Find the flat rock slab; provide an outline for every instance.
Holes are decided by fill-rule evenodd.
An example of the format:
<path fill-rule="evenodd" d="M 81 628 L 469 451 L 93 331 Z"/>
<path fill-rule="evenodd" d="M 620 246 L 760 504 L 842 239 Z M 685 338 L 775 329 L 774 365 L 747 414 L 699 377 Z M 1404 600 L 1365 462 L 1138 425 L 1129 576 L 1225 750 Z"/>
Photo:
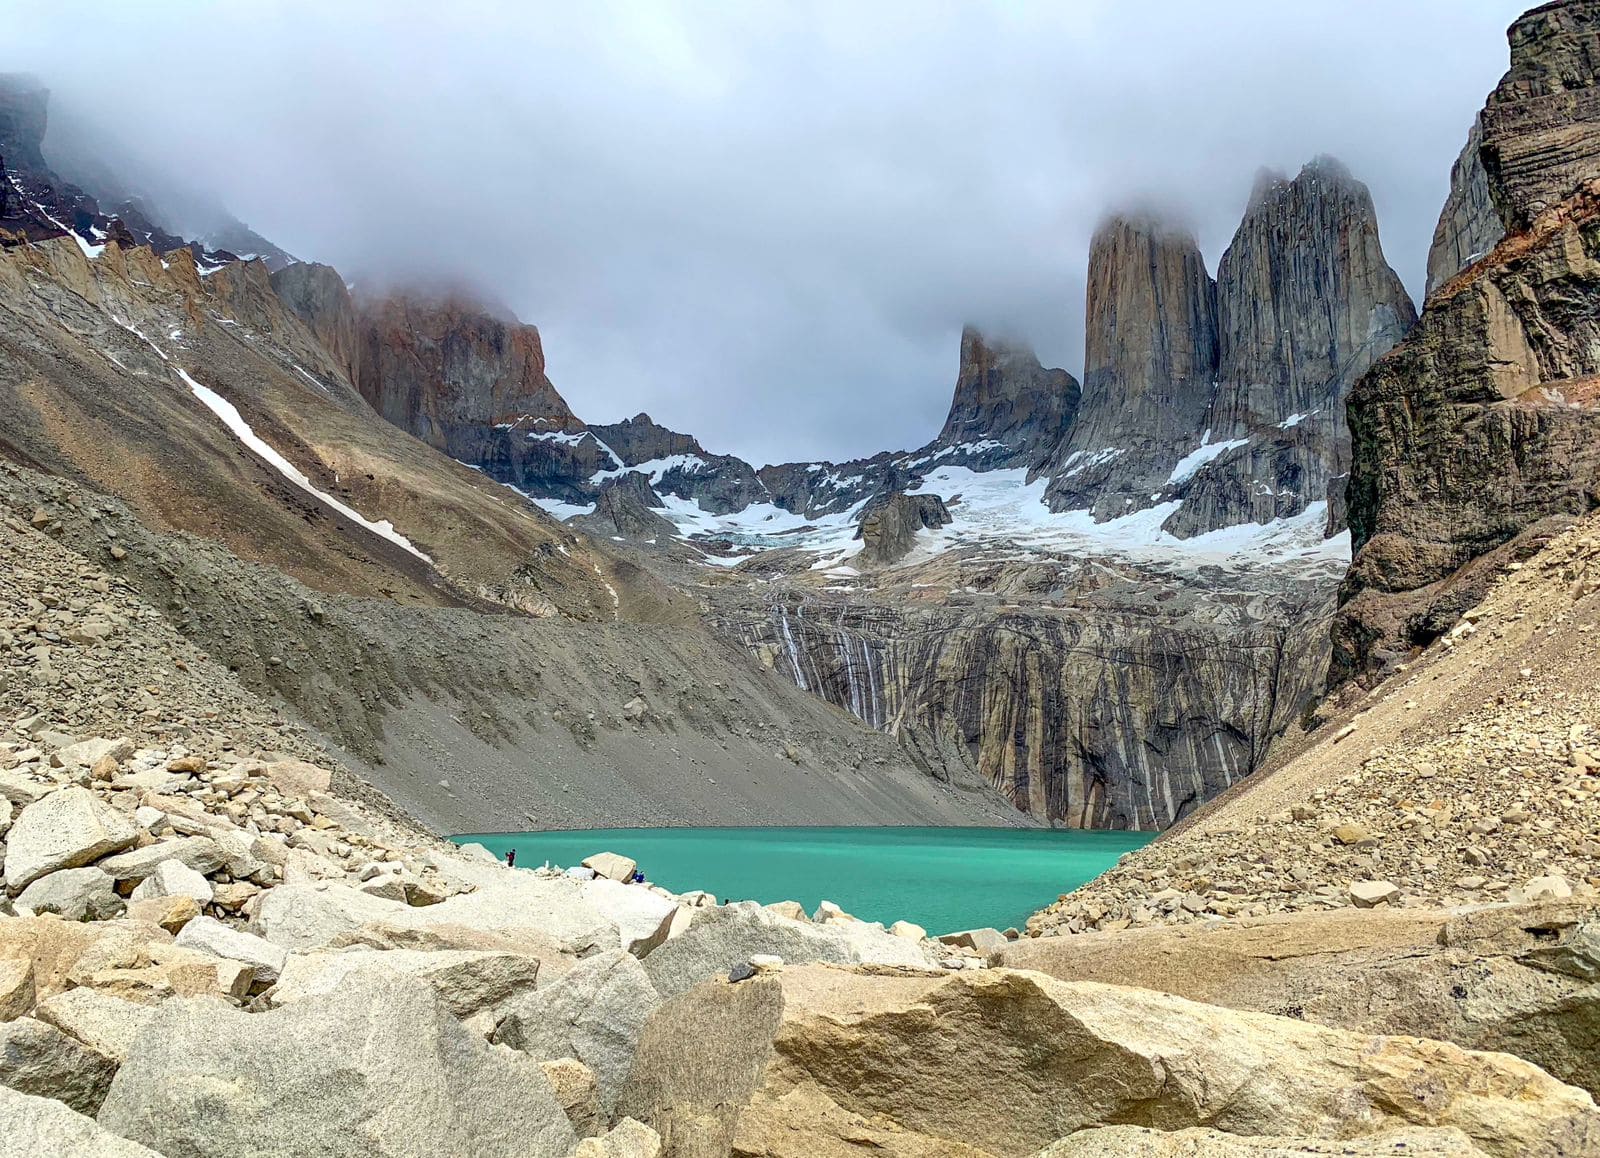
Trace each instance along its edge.
<path fill-rule="evenodd" d="M 645 1121 L 686 1150 L 721 1139 L 737 1153 L 765 1154 L 766 1139 L 782 1137 L 794 1153 L 826 1153 L 849 1136 L 822 1124 L 889 1121 L 914 1133 L 1003 1155 L 1028 1155 L 1074 1132 L 1139 1116 L 1175 1130 L 1204 1125 L 1230 1134 L 1342 1139 L 1413 1126 L 1456 1127 L 1493 1158 L 1555 1158 L 1600 1151 L 1600 1112 L 1587 1094 L 1508 1054 L 1471 1052 L 1447 1043 L 1345 1032 L 1282 1017 L 1228 1010 L 1141 989 L 1051 978 L 1002 968 L 941 975 L 804 965 L 734 985 L 713 979 L 664 1004 L 648 1021 L 617 1111 Z M 814 1113 L 796 1119 L 794 1098 L 815 1101 Z"/>
<path fill-rule="evenodd" d="M 172 1000 L 164 1003 L 133 1044 L 98 1118 L 104 1126 L 161 1153 L 220 1158 L 246 1154 L 275 1158 L 320 1154 L 367 1158 L 405 1154 L 460 1154 L 483 1158 L 567 1158 L 578 1140 L 539 1063 L 473 1037 L 422 981 L 390 971 L 371 969 L 351 975 L 331 995 L 263 1013 L 244 1014 L 216 1000 Z"/>
<path fill-rule="evenodd" d="M 114 809 L 90 791 L 76 786 L 62 788 L 25 807 L 8 832 L 5 868 L 6 885 L 14 895 L 39 878 L 58 870 L 82 866 L 134 844 L 138 831 L 132 819 Z"/>

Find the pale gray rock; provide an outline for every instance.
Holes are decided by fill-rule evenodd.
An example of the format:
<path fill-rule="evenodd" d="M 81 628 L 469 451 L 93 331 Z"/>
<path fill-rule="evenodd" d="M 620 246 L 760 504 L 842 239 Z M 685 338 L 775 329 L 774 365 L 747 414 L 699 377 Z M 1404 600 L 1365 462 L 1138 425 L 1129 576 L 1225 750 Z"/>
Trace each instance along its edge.
<path fill-rule="evenodd" d="M 511 1051 L 493 1048 L 466 1030 L 423 982 L 393 972 L 373 969 L 354 974 L 326 997 L 263 1013 L 243 1014 L 215 1000 L 171 1000 L 164 1004 L 135 1042 L 99 1115 L 102 1125 L 165 1154 L 225 1158 L 247 1153 L 265 1158 L 299 1158 L 315 1154 L 368 1158 L 396 1155 L 470 1154 L 477 1158 L 567 1158 L 577 1138 L 539 1063 Z"/>
<path fill-rule="evenodd" d="M 437 904 L 419 908 L 363 894 L 356 889 L 334 883 L 283 885 L 265 892 L 254 920 L 260 934 L 294 952 L 308 952 L 329 947 L 342 938 L 354 936 L 365 925 L 390 925 L 415 929 L 452 925 L 490 931 L 533 929 L 574 949 L 611 948 L 624 944 L 617 919 L 633 918 L 632 937 L 653 937 L 649 922 L 638 916 L 656 908 L 661 899 L 645 889 L 608 882 L 588 882 L 605 887 L 588 892 L 584 882 L 563 878 L 548 878 L 486 865 L 462 865 L 477 886 L 473 892 L 454 895 Z M 596 903 L 606 903 L 620 891 L 631 895 L 609 907 L 617 918 L 603 913 Z M 668 911 L 657 925 L 671 925 Z"/>
<path fill-rule="evenodd" d="M 687 931 L 658 948 L 644 960 L 645 971 L 662 998 L 670 998 L 713 976 L 725 975 L 732 966 L 748 962 L 753 955 L 770 954 L 790 965 L 811 962 L 894 965 L 927 969 L 931 963 L 919 943 L 892 935 L 875 925 L 858 921 L 834 921 L 821 925 L 792 920 L 754 902 L 741 902 L 700 912 Z"/>
<path fill-rule="evenodd" d="M 574 1158 L 657 1158 L 662 1149 L 662 1140 L 655 1130 L 632 1118 L 625 1118 L 604 1136 L 582 1140 L 574 1154 Z"/>
<path fill-rule="evenodd" d="M 152 1150 L 117 1136 L 99 1126 L 94 1120 L 51 1098 L 28 1095 L 0 1085 L 0 1158 L 163 1158 Z"/>
<path fill-rule="evenodd" d="M 54 755 L 61 765 L 68 768 L 91 767 L 107 755 L 119 761 L 126 760 L 134 754 L 134 744 L 130 739 L 124 738 L 115 739 L 91 738 L 62 747 Z"/>
<path fill-rule="evenodd" d="M 20 809 L 44 798 L 54 789 L 52 785 L 42 784 L 17 771 L 9 770 L 0 770 L 0 795 Z"/>
<path fill-rule="evenodd" d="M 54 913 L 69 921 L 98 921 L 112 918 L 124 911 L 125 903 L 115 892 L 114 879 L 95 866 L 56 871 L 33 882 L 14 900 L 18 914 L 29 915 Z"/>
<path fill-rule="evenodd" d="M 637 957 L 643 957 L 666 941 L 677 906 L 676 902 L 641 886 L 621 884 L 612 879 L 600 878 L 582 884 L 582 898 L 603 918 L 616 927 L 615 943 Z"/>
<path fill-rule="evenodd" d="M 340 952 L 300 954 L 287 957 L 276 985 L 266 997 L 273 1006 L 289 1005 L 334 992 L 352 974 L 363 969 L 378 967 L 413 976 L 427 983 L 451 1012 L 463 1020 L 482 1012 L 498 1010 L 502 1005 L 534 989 L 540 966 L 539 958 L 512 952 L 467 950 L 349 949 Z"/>
<path fill-rule="evenodd" d="M 0 1022 L 9 1021 L 27 1014 L 34 1004 L 36 994 L 33 965 L 30 956 L 18 958 L 0 958 Z"/>
<path fill-rule="evenodd" d="M 1346 1158 L 1483 1158 L 1484 1152 L 1473 1145 L 1470 1138 L 1457 1128 L 1409 1127 L 1365 1138 L 1327 1139 L 1241 1136 L 1207 1128 L 1191 1128 L 1169 1132 L 1138 1126 L 1109 1126 L 1080 1131 L 1038 1152 L 1033 1158 L 1296 1158 L 1314 1156 Z"/>
<path fill-rule="evenodd" d="M 141 881 L 152 874 L 161 863 L 170 860 L 176 861 L 202 875 L 209 875 L 223 868 L 228 858 L 216 841 L 204 836 L 191 836 L 160 842 L 105 858 L 95 866 L 118 880 Z M 236 876 L 249 875 L 232 873 Z"/>
<path fill-rule="evenodd" d="M 75 786 L 62 788 L 25 807 L 8 832 L 5 871 L 6 886 L 15 894 L 42 876 L 61 869 L 78 867 L 130 846 L 137 837 L 137 828 L 129 817 L 117 811 L 88 790 Z"/>
<path fill-rule="evenodd" d="M 156 1012 L 157 1006 L 130 1001 L 93 988 L 77 987 L 52 996 L 39 1003 L 33 1013 L 34 1017 L 64 1032 L 90 1048 L 120 1064 L 125 1058 L 138 1033 Z"/>
<path fill-rule="evenodd" d="M 261 937 L 235 929 L 213 918 L 203 915 L 190 919 L 178 933 L 175 943 L 180 947 L 251 966 L 255 982 L 270 984 L 278 980 L 289 956 L 285 949 Z"/>
<path fill-rule="evenodd" d="M 595 854 L 582 861 L 583 866 L 594 869 L 599 876 L 618 882 L 630 882 L 637 870 L 637 862 L 630 858 L 608 851 Z"/>
<path fill-rule="evenodd" d="M 132 899 L 136 901 L 177 896 L 191 897 L 202 905 L 210 903 L 214 894 L 213 888 L 204 876 L 176 860 L 167 860 L 162 862 L 133 890 Z"/>
<path fill-rule="evenodd" d="M 28 1094 L 56 1099 L 81 1113 L 94 1115 L 101 1106 L 117 1067 L 114 1060 L 54 1027 L 32 1017 L 22 1017 L 0 1024 L 0 1085 Z"/>
<path fill-rule="evenodd" d="M 547 986 L 518 997 L 500 1023 L 493 1039 L 543 1061 L 572 1056 L 587 1065 L 595 1074 L 601 1107 L 609 1114 L 627 1076 L 642 1027 L 660 1000 L 643 965 L 633 956 L 618 949 L 582 960 L 572 971 Z"/>
<path fill-rule="evenodd" d="M 1489 252 L 1504 235 L 1504 229 L 1493 203 L 1486 174 L 1479 155 L 1482 143 L 1482 122 L 1479 116 L 1474 121 L 1463 149 L 1451 168 L 1449 193 L 1438 220 L 1428 256 L 1426 290 L 1429 295 L 1460 271 Z"/>

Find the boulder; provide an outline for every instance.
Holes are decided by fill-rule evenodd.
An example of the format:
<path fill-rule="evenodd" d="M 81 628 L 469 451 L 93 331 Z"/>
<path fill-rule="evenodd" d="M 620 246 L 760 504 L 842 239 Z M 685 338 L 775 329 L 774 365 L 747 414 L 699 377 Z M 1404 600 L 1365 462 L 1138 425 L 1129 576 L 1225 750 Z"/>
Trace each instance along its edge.
<path fill-rule="evenodd" d="M 161 945 L 171 946 L 172 937 L 155 926 L 123 919 L 93 924 L 67 922 L 53 916 L 0 919 L 0 962 L 15 961 L 25 965 L 34 1000 L 40 1000 L 76 985 L 84 984 L 94 972 L 108 969 L 148 966 L 152 962 L 151 949 Z M 6 974 L 0 963 L 0 977 Z"/>
<path fill-rule="evenodd" d="M 20 915 L 54 913 L 69 921 L 99 921 L 112 918 L 122 913 L 126 905 L 116 893 L 113 879 L 97 867 L 84 867 L 53 872 L 34 881 L 16 898 L 15 907 Z"/>
<path fill-rule="evenodd" d="M 199 904 L 193 897 L 183 896 L 152 898 L 132 902 L 128 907 L 126 915 L 131 919 L 153 923 L 170 933 L 177 933 L 191 920 L 200 915 L 201 909 Z"/>
<path fill-rule="evenodd" d="M 1009 944 L 1008 939 L 998 930 L 991 928 L 980 928 L 942 935 L 936 939 L 944 945 L 970 949 L 985 955 L 1001 950 Z"/>
<path fill-rule="evenodd" d="M 9 1021 L 27 1014 L 34 1007 L 35 993 L 32 960 L 25 958 L 0 958 L 0 1022 Z"/>
<path fill-rule="evenodd" d="M 617 949 L 581 961 L 565 976 L 544 987 L 517 998 L 500 1023 L 493 1039 L 544 1061 L 568 1056 L 582 1061 L 595 1073 L 600 1107 L 608 1116 L 631 1066 L 638 1038 L 648 1017 L 660 1001 L 643 965 L 630 954 Z"/>
<path fill-rule="evenodd" d="M 171 859 L 204 876 L 219 872 L 228 862 L 228 857 L 216 841 L 204 836 L 191 836 L 160 842 L 105 858 L 95 866 L 117 880 L 141 881 L 150 876 L 160 864 Z M 234 876 L 249 875 L 233 872 Z"/>
<path fill-rule="evenodd" d="M 67 786 L 25 807 L 8 832 L 5 872 L 6 885 L 14 895 L 39 878 L 58 870 L 82 866 L 134 844 L 138 831 L 132 820 L 84 788 Z"/>
<path fill-rule="evenodd" d="M 30 1016 L 0 1023 L 0 1085 L 28 1094 L 56 1099 L 83 1114 L 94 1115 L 100 1108 L 118 1065 L 113 1059 L 53 1027 Z"/>
<path fill-rule="evenodd" d="M 62 747 L 55 752 L 55 758 L 63 768 L 90 768 L 106 757 L 120 762 L 132 757 L 135 750 L 133 742 L 126 738 L 113 739 L 91 738 Z"/>
<path fill-rule="evenodd" d="M 452 896 L 438 904 L 420 908 L 369 896 L 345 885 L 325 882 L 279 886 L 266 892 L 253 920 L 263 936 L 297 953 L 330 947 L 336 941 L 356 934 L 365 925 L 385 925 L 419 930 L 442 926 L 460 926 L 488 932 L 532 929 L 575 950 L 617 947 L 621 941 L 618 924 L 596 908 L 596 893 L 585 893 L 587 883 L 563 877 L 552 878 L 486 865 L 475 891 Z M 611 890 L 625 888 L 608 882 Z M 636 890 L 650 897 L 649 890 Z"/>
<path fill-rule="evenodd" d="M 211 999 L 166 1002 L 136 1039 L 98 1116 L 105 1127 L 165 1154 L 299 1158 L 304 1155 L 470 1154 L 477 1158 L 567 1158 L 577 1138 L 538 1063 L 472 1037 L 424 983 L 396 972 L 372 969 L 353 974 L 332 994 L 269 1012 L 248 1015 Z"/>
<path fill-rule="evenodd" d="M 596 1077 L 587 1065 L 570 1056 L 540 1062 L 540 1067 L 549 1081 L 575 1132 L 581 1137 L 589 1137 L 603 1133 L 605 1120 L 599 1104 Z"/>
<path fill-rule="evenodd" d="M 889 926 L 888 931 L 891 935 L 915 941 L 922 941 L 927 939 L 928 935 L 925 928 L 914 923 L 902 920 L 898 920 Z"/>
<path fill-rule="evenodd" d="M 79 987 L 53 996 L 39 1003 L 33 1014 L 35 1018 L 60 1030 L 92 1049 L 120 1064 L 125 1058 L 137 1034 L 156 1012 L 156 1006 L 129 1001 L 94 989 Z"/>
<path fill-rule="evenodd" d="M 276 984 L 267 997 L 272 1006 L 289 1005 L 333 992 L 353 973 L 362 969 L 377 967 L 411 976 L 428 984 L 452 1014 L 464 1020 L 486 1010 L 496 1014 L 505 1003 L 534 989 L 541 964 L 538 958 L 504 951 L 438 950 L 434 951 L 350 949 L 344 951 L 289 955 Z"/>
<path fill-rule="evenodd" d="M 331 783 L 331 772 L 299 760 L 284 760 L 266 764 L 259 769 L 283 796 L 305 798 L 313 792 L 327 792 Z"/>
<path fill-rule="evenodd" d="M 136 1158 L 163 1158 L 148 1148 L 116 1136 L 98 1125 L 92 1118 L 79 1113 L 55 1099 L 28 1095 L 0 1085 L 0 1158 Z"/>
<path fill-rule="evenodd" d="M 50 794 L 56 786 L 50 784 L 42 784 L 14 770 L 0 770 L 0 795 L 17 808 L 22 809 Z"/>
<path fill-rule="evenodd" d="M 803 905 L 796 901 L 786 900 L 768 904 L 762 907 L 773 913 L 796 921 L 809 922 L 810 917 Z"/>
<path fill-rule="evenodd" d="M 676 1153 L 768 1153 L 759 1140 L 787 1123 L 808 1153 L 827 1153 L 825 1133 L 804 1139 L 782 1102 L 797 1091 L 813 1090 L 844 1112 L 936 1139 L 978 1145 L 997 1156 L 1024 1156 L 1079 1130 L 1136 1119 L 1167 1131 L 1204 1125 L 1230 1133 L 1335 1139 L 1358 1138 L 1405 1126 L 1458 1127 L 1495 1158 L 1549 1158 L 1590 1152 L 1600 1145 L 1600 1112 L 1587 1094 L 1514 1057 L 1412 1038 L 1356 1034 L 1277 1017 L 1227 1010 L 1149 991 L 1087 982 L 1060 982 L 1037 973 L 996 968 L 937 976 L 807 965 L 734 985 L 710 981 L 662 1005 L 647 1024 L 616 1112 L 638 1118 L 673 1140 Z"/>
<path fill-rule="evenodd" d="M 594 870 L 598 876 L 618 882 L 631 882 L 637 870 L 637 861 L 611 852 L 603 852 L 588 857 L 581 862 L 583 866 Z"/>
<path fill-rule="evenodd" d="M 0 797 L 0 837 L 3 837 L 9 828 L 15 812 L 15 807 L 10 800 Z"/>
<path fill-rule="evenodd" d="M 270 984 L 278 980 L 288 958 L 288 951 L 258 936 L 235 929 L 211 917 L 197 916 L 186 922 L 176 936 L 175 944 L 180 947 L 250 966 L 255 983 Z"/>
<path fill-rule="evenodd" d="M 1394 883 L 1386 881 L 1358 881 L 1350 884 L 1348 890 L 1349 899 L 1356 906 L 1362 908 L 1371 908 L 1378 905 L 1390 903 L 1398 899 L 1401 890 Z"/>
<path fill-rule="evenodd" d="M 1238 1136 L 1202 1127 L 1169 1132 L 1124 1124 L 1081 1131 L 1040 1151 L 1034 1158 L 1294 1158 L 1311 1155 L 1357 1158 L 1482 1158 L 1483 1152 L 1459 1129 L 1402 1128 L 1365 1138 L 1340 1140 Z"/>
<path fill-rule="evenodd" d="M 174 897 L 190 897 L 202 906 L 212 901 L 214 893 L 213 888 L 204 876 L 176 860 L 165 860 L 158 864 L 151 873 L 134 888 L 131 898 L 136 901 Z"/>
<path fill-rule="evenodd" d="M 1463 915 L 1440 909 L 1373 908 L 1276 915 L 1258 919 L 1156 926 L 1084 935 L 1024 939 L 1008 946 L 994 959 L 1000 965 L 1041 971 L 1059 979 L 1127 984 L 1232 1008 L 1289 1016 L 1362 1033 L 1405 1035 L 1449 1041 L 1469 1049 L 1509 1051 L 1600 1097 L 1600 1080 L 1590 1052 L 1600 1028 L 1600 940 L 1600 903 L 1571 901 L 1486 908 Z"/>
<path fill-rule="evenodd" d="M 623 885 L 610 878 L 601 878 L 584 883 L 582 896 L 602 917 L 616 926 L 619 946 L 637 957 L 644 957 L 668 939 L 678 907 L 676 902 L 643 887 Z"/>
<path fill-rule="evenodd" d="M 653 1130 L 632 1118 L 625 1118 L 609 1132 L 602 1137 L 582 1139 L 572 1158 L 655 1158 L 662 1153 L 661 1137 Z"/>
<path fill-rule="evenodd" d="M 931 964 L 919 943 L 892 935 L 866 922 L 834 920 L 822 925 L 792 920 L 754 902 L 742 902 L 700 912 L 687 931 L 658 948 L 645 959 L 645 969 L 660 995 L 672 997 L 759 954 L 772 954 L 787 963 L 828 962 L 840 964 L 876 964 L 926 968 Z"/>

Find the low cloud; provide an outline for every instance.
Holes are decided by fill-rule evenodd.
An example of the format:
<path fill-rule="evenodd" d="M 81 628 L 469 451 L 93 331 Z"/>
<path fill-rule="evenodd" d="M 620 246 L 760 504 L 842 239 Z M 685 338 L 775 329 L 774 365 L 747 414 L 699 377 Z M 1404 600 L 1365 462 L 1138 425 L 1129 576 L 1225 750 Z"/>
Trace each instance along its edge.
<path fill-rule="evenodd" d="M 53 88 L 61 127 L 94 126 L 127 169 L 167 180 L 197 206 L 212 198 L 293 253 L 337 265 L 350 280 L 467 279 L 542 328 L 552 378 L 581 415 L 604 422 L 643 410 L 715 448 L 763 461 L 862 454 L 923 443 L 943 421 L 964 320 L 1012 330 L 1033 339 L 1046 363 L 1081 368 L 1084 269 L 1090 232 L 1108 207 L 1135 202 L 1165 206 L 1192 222 L 1212 269 L 1237 223 L 1258 167 L 1294 171 L 1317 152 L 1338 155 L 1373 191 L 1388 259 L 1420 298 L 1427 245 L 1466 127 L 1506 65 L 1504 28 L 1524 5 L 1456 0 L 1190 3 L 940 4 L 886 2 L 801 4 L 422 2 L 99 3 L 23 0 L 10 6 L 4 70 L 34 72 Z"/>

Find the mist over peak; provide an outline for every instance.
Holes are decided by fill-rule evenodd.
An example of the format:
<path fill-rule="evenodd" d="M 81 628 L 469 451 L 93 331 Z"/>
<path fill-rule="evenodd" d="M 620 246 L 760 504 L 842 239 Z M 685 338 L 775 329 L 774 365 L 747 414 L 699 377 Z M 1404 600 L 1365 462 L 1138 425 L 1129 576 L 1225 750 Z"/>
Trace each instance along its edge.
<path fill-rule="evenodd" d="M 1391 261 L 1420 300 L 1428 244 L 1466 128 L 1505 65 L 1503 30 L 1520 9 L 1513 2 L 1275 5 L 1248 0 L 1200 9 L 1171 2 L 1019 7 L 819 4 L 790 12 L 687 4 L 527 5 L 482 1 L 463 14 L 420 3 L 325 5 L 303 0 L 233 6 L 172 2 L 131 8 L 27 0 L 12 6 L 2 70 L 35 74 L 53 93 L 46 153 L 75 171 L 98 159 L 196 234 L 219 208 L 300 258 L 330 263 L 361 289 L 417 281 L 468 288 L 542 330 L 552 379 L 584 415 L 619 418 L 640 411 L 757 462 L 860 454 L 924 442 L 942 422 L 963 323 L 1026 337 L 1046 365 L 1082 370 L 1085 268 L 1091 232 L 1115 206 L 1157 205 L 1191 225 L 1212 268 L 1233 234 L 1263 165 L 1292 175 L 1318 154 L 1336 155 L 1373 193 Z"/>

